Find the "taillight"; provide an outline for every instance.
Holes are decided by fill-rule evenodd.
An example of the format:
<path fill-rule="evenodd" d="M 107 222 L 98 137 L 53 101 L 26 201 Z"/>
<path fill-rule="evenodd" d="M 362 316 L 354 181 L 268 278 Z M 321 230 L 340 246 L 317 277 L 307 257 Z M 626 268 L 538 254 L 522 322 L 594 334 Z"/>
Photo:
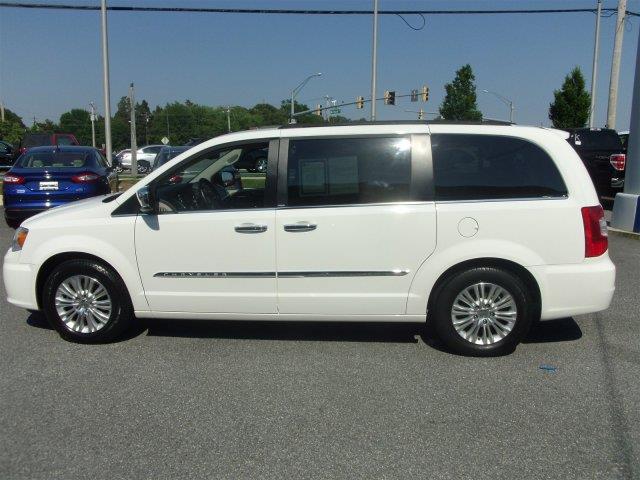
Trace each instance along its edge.
<path fill-rule="evenodd" d="M 72 182 L 77 183 L 86 183 L 96 181 L 99 177 L 98 175 L 91 173 L 80 173 L 82 174 L 75 175 L 71 178 Z"/>
<path fill-rule="evenodd" d="M 625 169 L 626 161 L 626 155 L 624 154 L 614 154 L 610 155 L 610 162 L 614 169 L 618 171 L 622 171 Z"/>
<path fill-rule="evenodd" d="M 3 179 L 4 183 L 9 184 L 23 184 L 25 181 L 25 177 L 20 176 L 11 174 L 6 174 Z"/>
<path fill-rule="evenodd" d="M 607 224 L 604 215 L 603 207 L 599 206 L 583 207 L 581 210 L 583 220 L 585 240 L 585 258 L 601 256 L 608 250 L 608 237 Z"/>

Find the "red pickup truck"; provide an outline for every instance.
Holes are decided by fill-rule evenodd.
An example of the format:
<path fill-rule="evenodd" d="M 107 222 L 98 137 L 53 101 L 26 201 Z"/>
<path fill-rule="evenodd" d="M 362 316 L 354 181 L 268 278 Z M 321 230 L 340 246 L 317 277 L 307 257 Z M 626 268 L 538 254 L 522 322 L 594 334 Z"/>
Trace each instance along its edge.
<path fill-rule="evenodd" d="M 73 134 L 63 133 L 56 133 L 52 134 L 46 133 L 26 133 L 20 144 L 18 155 L 22 154 L 30 148 L 38 146 L 47 146 L 58 145 L 62 146 L 71 145 L 79 145 L 79 142 Z"/>

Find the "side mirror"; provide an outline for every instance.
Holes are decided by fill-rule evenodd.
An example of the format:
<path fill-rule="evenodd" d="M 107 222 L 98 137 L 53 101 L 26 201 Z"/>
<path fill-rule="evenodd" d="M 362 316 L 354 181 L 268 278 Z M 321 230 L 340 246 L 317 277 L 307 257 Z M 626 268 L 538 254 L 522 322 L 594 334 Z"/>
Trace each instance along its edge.
<path fill-rule="evenodd" d="M 148 214 L 152 214 L 156 212 L 155 206 L 155 202 L 152 188 L 149 187 L 149 185 L 145 185 L 137 190 L 136 194 L 137 200 L 140 205 L 140 209 L 141 213 Z"/>
<path fill-rule="evenodd" d="M 121 164 L 120 160 L 116 157 L 114 156 L 112 159 L 111 166 L 115 168 L 121 166 Z"/>

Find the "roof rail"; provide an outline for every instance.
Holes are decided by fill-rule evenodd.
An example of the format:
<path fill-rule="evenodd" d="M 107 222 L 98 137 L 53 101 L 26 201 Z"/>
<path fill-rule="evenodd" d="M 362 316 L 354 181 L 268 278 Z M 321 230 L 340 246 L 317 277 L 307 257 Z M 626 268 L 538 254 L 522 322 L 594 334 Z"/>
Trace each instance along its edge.
<path fill-rule="evenodd" d="M 342 123 L 326 124 L 290 124 L 279 126 L 280 129 L 325 127 L 346 126 L 373 125 L 423 125 L 436 124 L 440 125 L 444 124 L 463 125 L 494 125 L 509 126 L 514 124 L 510 122 L 490 119 L 486 119 L 479 121 L 467 121 L 463 120 L 459 121 L 455 120 L 436 119 L 432 120 L 417 120 L 373 121 L 358 121 Z"/>

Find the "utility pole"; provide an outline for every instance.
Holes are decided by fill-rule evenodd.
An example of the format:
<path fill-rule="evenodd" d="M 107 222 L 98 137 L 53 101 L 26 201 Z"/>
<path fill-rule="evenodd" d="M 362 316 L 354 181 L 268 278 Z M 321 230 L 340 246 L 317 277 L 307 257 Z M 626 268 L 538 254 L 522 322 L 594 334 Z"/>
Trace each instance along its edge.
<path fill-rule="evenodd" d="M 607 127 L 613 129 L 616 127 L 616 118 L 617 100 L 619 79 L 621 56 L 624 32 L 624 23 L 626 14 L 627 0 L 619 0 L 618 7 L 614 45 L 610 79 L 607 118 Z"/>
<path fill-rule="evenodd" d="M 91 111 L 90 115 L 92 134 L 92 145 L 95 149 L 96 145 L 96 140 L 95 125 L 96 117 L 95 110 L 95 106 L 93 102 L 90 102 Z"/>
<path fill-rule="evenodd" d="M 639 37 L 636 57 L 635 74 L 631 112 L 630 129 L 626 162 L 626 172 L 624 188 L 624 193 L 618 193 L 615 198 L 611 222 L 611 227 L 640 234 L 640 37 Z"/>
<path fill-rule="evenodd" d="M 109 66 L 108 45 L 107 16 L 106 0 L 101 0 L 101 14 L 102 36 L 103 77 L 104 101 L 105 137 L 105 141 L 106 153 L 108 161 L 111 162 L 113 154 L 112 149 L 111 124 L 110 91 Z"/>
<path fill-rule="evenodd" d="M 373 0 L 373 29 L 372 52 L 372 67 L 371 90 L 371 109 L 370 120 L 375 122 L 376 116 L 376 92 L 377 70 L 377 47 L 378 25 L 378 0 Z"/>
<path fill-rule="evenodd" d="M 4 105 L 2 101 L 0 101 L 0 120 L 3 122 L 5 122 L 5 110 Z"/>
<path fill-rule="evenodd" d="M 131 82 L 129 91 L 130 109 L 130 120 L 131 142 L 131 168 L 133 176 L 136 177 L 137 175 L 137 147 L 136 128 L 135 107 L 134 86 Z"/>
<path fill-rule="evenodd" d="M 600 22 L 601 18 L 602 0 L 597 0 L 597 8 L 595 30 L 594 47 L 592 71 L 591 90 L 591 100 L 589 118 L 589 127 L 594 129 L 595 117 L 596 91 L 597 77 L 597 73 L 599 50 Z"/>
<path fill-rule="evenodd" d="M 169 119 L 168 110 L 165 106 L 166 125 L 167 137 L 169 140 L 170 138 L 170 132 Z M 168 105 L 167 106 L 168 108 Z"/>
<path fill-rule="evenodd" d="M 228 132 L 231 133 L 231 128 L 230 111 L 230 106 L 228 105 L 226 109 L 227 120 Z"/>

